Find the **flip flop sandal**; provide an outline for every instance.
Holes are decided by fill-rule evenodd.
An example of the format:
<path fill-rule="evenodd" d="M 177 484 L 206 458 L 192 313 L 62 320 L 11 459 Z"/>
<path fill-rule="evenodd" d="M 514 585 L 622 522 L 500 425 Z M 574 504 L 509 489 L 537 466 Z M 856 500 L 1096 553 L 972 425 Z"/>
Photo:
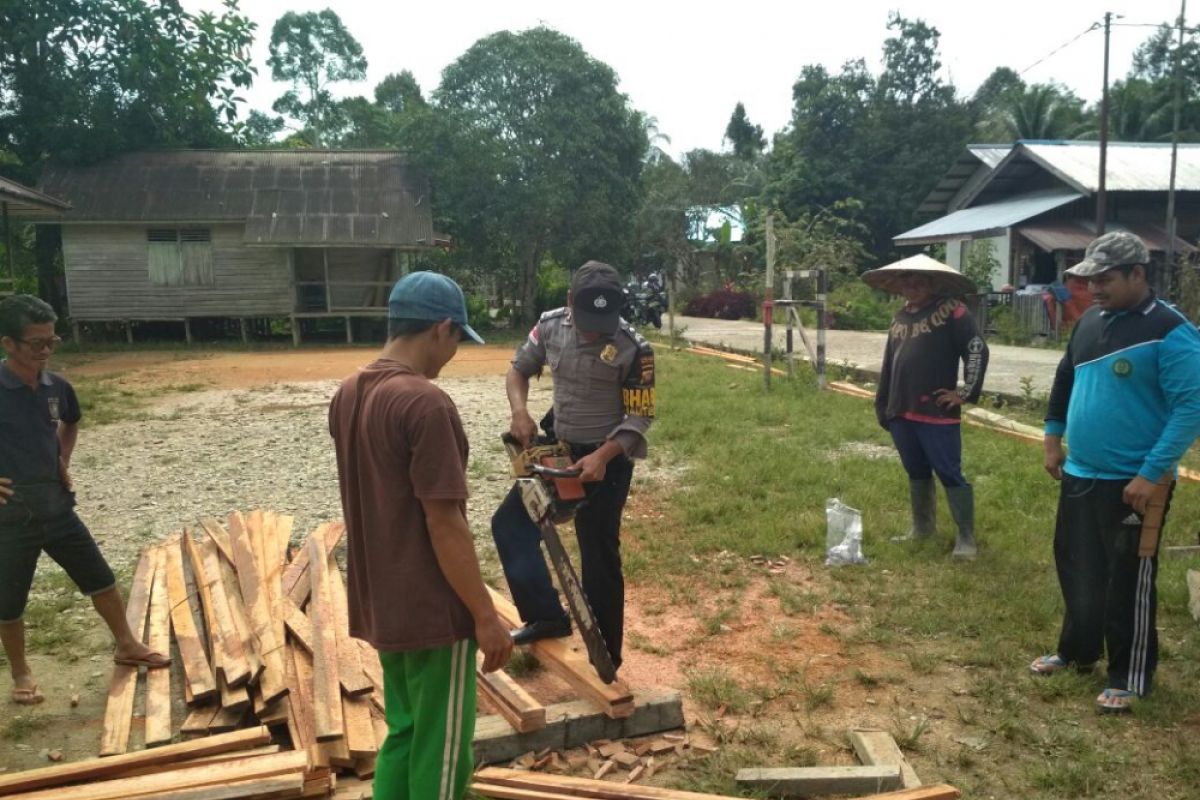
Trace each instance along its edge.
<path fill-rule="evenodd" d="M 114 662 L 119 665 L 135 667 L 144 667 L 151 669 L 164 668 L 170 666 L 171 660 L 158 653 L 151 653 L 146 656 L 129 658 L 121 657 L 114 657 Z"/>
<path fill-rule="evenodd" d="M 1130 713 L 1132 709 L 1132 703 L 1138 696 L 1134 693 L 1126 690 L 1107 688 L 1096 699 L 1098 709 L 1102 712 L 1119 714 Z"/>
<path fill-rule="evenodd" d="M 13 688 L 11 695 L 12 702 L 22 705 L 34 705 L 42 703 L 46 698 L 41 693 L 36 685 L 30 688 Z"/>
<path fill-rule="evenodd" d="M 1047 676 L 1066 669 L 1068 665 L 1066 661 L 1056 654 L 1039 656 L 1030 665 L 1029 669 L 1033 674 Z"/>

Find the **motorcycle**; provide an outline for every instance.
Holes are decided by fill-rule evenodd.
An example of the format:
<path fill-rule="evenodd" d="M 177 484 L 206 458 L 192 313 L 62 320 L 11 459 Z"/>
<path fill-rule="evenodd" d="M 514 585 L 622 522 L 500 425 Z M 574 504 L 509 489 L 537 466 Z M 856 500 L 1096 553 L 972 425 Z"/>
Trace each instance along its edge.
<path fill-rule="evenodd" d="M 656 272 L 651 274 L 644 280 L 640 280 L 635 276 L 631 276 L 624 287 L 625 301 L 624 317 L 633 325 L 649 324 L 660 330 L 662 326 L 662 315 L 666 311 L 668 303 L 664 279 L 660 273 Z"/>

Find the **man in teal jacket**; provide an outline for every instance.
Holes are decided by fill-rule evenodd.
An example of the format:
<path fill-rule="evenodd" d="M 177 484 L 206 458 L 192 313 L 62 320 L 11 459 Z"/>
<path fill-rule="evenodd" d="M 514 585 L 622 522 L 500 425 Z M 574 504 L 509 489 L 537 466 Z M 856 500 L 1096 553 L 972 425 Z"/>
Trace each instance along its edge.
<path fill-rule="evenodd" d="M 1093 240 L 1081 262 L 1066 273 L 1087 278 L 1095 303 L 1078 322 L 1055 377 L 1045 423 L 1045 469 L 1062 483 L 1054 543 L 1055 561 L 1066 608 L 1057 652 L 1035 659 L 1030 669 L 1043 675 L 1071 666 L 1089 668 L 1108 649 L 1108 688 L 1096 699 L 1101 711 L 1128 711 L 1134 698 L 1149 694 L 1157 662 L 1156 606 L 1157 530 L 1164 520 L 1176 464 L 1200 433 L 1200 333 L 1186 317 L 1156 296 L 1147 279 L 1149 252 L 1138 236 L 1116 231 Z M 1070 446 L 1069 457 L 1063 451 L 1064 434 Z M 1155 504 L 1161 503 L 1161 518 L 1155 519 Z"/>

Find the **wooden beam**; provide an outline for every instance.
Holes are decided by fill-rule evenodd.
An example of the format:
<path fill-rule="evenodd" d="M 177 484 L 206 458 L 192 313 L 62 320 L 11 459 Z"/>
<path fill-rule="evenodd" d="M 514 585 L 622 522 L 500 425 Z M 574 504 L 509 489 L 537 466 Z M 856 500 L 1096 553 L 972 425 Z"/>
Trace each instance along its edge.
<path fill-rule="evenodd" d="M 212 654 L 219 690 L 223 682 L 227 687 L 242 686 L 250 680 L 250 670 L 231 618 L 227 599 L 223 591 L 217 591 L 220 586 L 220 571 L 213 558 L 211 564 L 206 556 L 215 552 L 215 547 L 210 536 L 197 543 L 186 530 L 183 537 L 185 549 L 188 553 L 201 601 L 212 650 Z M 223 696 L 222 705 L 226 702 Z"/>
<path fill-rule="evenodd" d="M 168 772 L 102 781 L 67 787 L 59 786 L 22 795 L 20 800 L 130 800 L 134 798 L 162 798 L 170 791 L 223 785 L 241 780 L 258 779 L 305 771 L 308 767 L 307 754 L 299 751 L 288 751 L 272 755 L 247 757 L 226 762 L 219 770 L 206 765 L 184 767 Z"/>
<path fill-rule="evenodd" d="M 872 766 L 883 765 L 900 767 L 902 789 L 916 788 L 922 785 L 915 771 L 907 760 L 891 735 L 885 731 L 874 729 L 850 729 L 847 734 L 850 742 L 862 764 Z"/>
<path fill-rule="evenodd" d="M 569 684 L 583 698 L 591 700 L 607 715 L 615 719 L 633 714 L 633 698 L 629 688 L 620 680 L 608 685 L 602 682 L 579 645 L 574 639 L 546 639 L 534 643 L 528 647 L 544 666 Z M 511 601 L 489 588 L 498 615 L 511 627 L 515 628 L 521 625 L 520 615 Z"/>
<path fill-rule="evenodd" d="M 234 557 L 230 540 L 227 532 L 218 520 L 211 518 L 206 518 L 200 522 L 202 529 L 213 542 L 216 546 L 220 555 L 226 559 L 230 564 L 234 564 Z"/>
<path fill-rule="evenodd" d="M 264 668 L 258 648 L 258 639 L 253 634 L 246 607 L 239 588 L 236 570 L 233 564 L 217 554 L 215 547 L 211 541 L 203 543 L 209 546 L 205 554 L 211 580 L 213 572 L 219 577 L 213 581 L 213 594 L 220 604 L 220 598 L 224 597 L 232 633 L 232 638 L 239 650 L 248 670 L 247 683 L 256 683 Z M 242 685 L 231 681 L 232 686 Z"/>
<path fill-rule="evenodd" d="M 110 681 L 99 752 L 100 756 L 113 756 L 126 753 L 132 721 L 132 714 L 138 674 L 138 667 L 115 665 Z M 126 618 L 133 633 L 139 640 L 144 638 L 151 588 L 154 577 L 155 562 L 150 550 L 146 549 L 142 553 L 132 581 L 126 608 Z"/>
<path fill-rule="evenodd" d="M 344 692 L 353 696 L 366 694 L 372 691 L 373 685 L 365 673 L 360 649 L 349 633 L 348 602 L 345 585 L 341 572 L 334 558 L 330 556 L 327 561 L 328 579 L 334 617 L 334 627 L 338 658 L 339 679 Z"/>
<path fill-rule="evenodd" d="M 237 781 L 218 786 L 206 786 L 179 789 L 153 794 L 154 800 L 244 800 L 273 800 L 287 798 L 300 798 L 310 796 L 305 793 L 306 782 L 303 771 L 283 775 Z"/>
<path fill-rule="evenodd" d="M 620 784 L 606 781 L 495 767 L 488 767 L 476 772 L 471 791 L 484 797 L 509 798 L 599 798 L 606 800 L 716 800 L 719 796 L 634 784 Z M 503 790 L 527 790 L 538 794 L 517 794 Z"/>
<path fill-rule="evenodd" d="M 490 673 L 483 673 L 481 667 L 484 655 L 478 653 L 477 682 L 478 689 L 517 732 L 526 733 L 543 728 L 546 723 L 546 709 L 510 676 L 502 670 Z"/>
<path fill-rule="evenodd" d="M 215 679 L 196 627 L 190 596 L 187 591 L 182 558 L 182 533 L 170 538 L 164 547 L 166 581 L 171 618 L 171 625 L 179 652 L 187 685 L 191 695 L 191 702 L 204 702 L 216 696 L 217 690 Z"/>
<path fill-rule="evenodd" d="M 147 669 L 145 700 L 145 743 L 147 747 L 154 747 L 171 742 L 172 737 L 171 698 L 171 668 Z M 170 654 L 170 610 L 167 588 L 166 552 L 163 546 L 154 549 L 156 573 L 152 588 L 148 624 L 147 646 L 159 653 Z"/>
<path fill-rule="evenodd" d="M 254 748 L 271 743 L 271 732 L 263 726 L 218 736 L 170 745 L 150 750 L 30 770 L 0 777 L 0 797 L 68 783 L 103 780 L 121 775 L 130 770 Z"/>
<path fill-rule="evenodd" d="M 378 749 L 371 717 L 369 700 L 361 696 L 342 696 L 343 715 L 345 721 L 346 743 L 350 756 L 355 759 L 374 758 Z"/>
<path fill-rule="evenodd" d="M 737 770 L 736 781 L 739 787 L 777 797 L 801 797 L 834 794 L 847 794 L 856 795 L 874 792 L 888 791 L 901 788 L 900 769 L 898 765 L 881 766 L 844 766 L 789 768 L 748 768 Z"/>
<path fill-rule="evenodd" d="M 618 740 L 683 728 L 685 722 L 680 694 L 675 691 L 657 690 L 650 692 L 640 692 L 635 696 L 634 714 L 616 720 L 596 710 L 590 701 L 580 700 L 550 705 L 546 708 L 547 723 L 543 728 L 527 733 L 516 733 L 506 719 L 498 715 L 483 716 L 477 719 L 473 746 L 476 764 L 506 763 L 527 752 L 548 749 L 562 751 L 600 739 Z"/>
<path fill-rule="evenodd" d="M 273 615 L 273 604 L 255 556 L 256 545 L 248 533 L 247 521 L 236 511 L 229 519 L 229 533 L 236 566 L 236 578 L 247 615 L 247 621 L 264 668 L 259 680 L 258 689 L 264 703 L 271 704 L 287 693 L 280 641 L 276 639 Z M 262 527 L 262 516 L 260 511 L 257 515 L 258 529 Z"/>
<path fill-rule="evenodd" d="M 311 591 L 311 579 L 308 547 L 304 546 L 283 573 L 283 591 L 298 607 L 303 608 L 308 602 Z M 309 537 L 310 541 L 319 532 L 323 541 L 326 554 L 331 556 L 345 532 L 345 525 L 341 522 L 321 524 Z"/>
<path fill-rule="evenodd" d="M 310 654 L 313 652 L 313 645 L 314 633 L 312 624 L 308 617 L 287 598 L 284 602 L 284 620 L 287 630 L 291 635 L 294 642 Z"/>
<path fill-rule="evenodd" d="M 180 733 L 185 736 L 206 736 L 209 732 L 209 727 L 220 709 L 215 701 L 210 704 L 197 706 L 191 709 L 189 714 L 180 727 Z"/>
<path fill-rule="evenodd" d="M 336 621 L 332 606 L 326 552 L 323 536 L 318 533 L 310 537 L 308 543 L 312 588 L 311 612 L 314 631 L 313 644 L 313 697 L 315 740 L 322 742 L 344 738 L 344 723 L 341 710 L 335 626 Z"/>

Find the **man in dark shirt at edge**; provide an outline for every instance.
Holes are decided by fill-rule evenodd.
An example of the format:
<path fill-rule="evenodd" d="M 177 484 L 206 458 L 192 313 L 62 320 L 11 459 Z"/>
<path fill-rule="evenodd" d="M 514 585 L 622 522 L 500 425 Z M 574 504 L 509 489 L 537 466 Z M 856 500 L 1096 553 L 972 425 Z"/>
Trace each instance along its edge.
<path fill-rule="evenodd" d="M 1104 712 L 1128 712 L 1135 698 L 1150 694 L 1158 658 L 1156 619 L 1157 534 L 1164 524 L 1177 463 L 1200 434 L 1200 334 L 1188 318 L 1156 296 L 1148 281 L 1150 252 L 1138 236 L 1116 230 L 1095 239 L 1086 250 L 1084 259 L 1066 274 L 1087 279 L 1095 303 L 1078 321 L 1056 373 L 1045 420 L 1044 469 L 1061 484 L 1054 542 L 1055 563 L 1066 610 L 1056 651 L 1036 659 L 1029 667 L 1036 674 L 1051 674 L 1071 666 L 1088 669 L 1107 651 L 1107 687 L 1095 700 Z M 1141 528 L 1152 499 L 1163 503 L 1162 514 L 1146 537 Z M 1071 448 L 1064 452 L 1064 435 Z"/>
<path fill-rule="evenodd" d="M 75 500 L 69 470 L 82 413 L 71 383 L 47 370 L 49 359 L 60 340 L 55 334 L 56 313 L 46 302 L 29 295 L 15 295 L 0 300 L 0 341 L 7 359 L 0 363 L 0 636 L 13 678 L 12 701 L 27 706 L 44 701 L 27 662 L 23 616 L 38 561 L 43 551 L 59 564 L 84 594 L 88 596 L 116 639 L 115 661 L 120 664 L 158 668 L 169 666 L 170 660 L 139 641 L 126 620 L 124 604 L 112 572 L 91 534 L 74 510 Z"/>
<path fill-rule="evenodd" d="M 431 272 L 415 272 L 398 281 L 389 298 L 389 339 L 377 360 L 344 381 L 330 404 L 329 421 L 336 448 L 339 481 L 348 542 L 347 566 L 350 633 L 381 651 L 388 735 L 379 751 L 374 782 L 374 796 L 391 800 L 457 800 L 463 796 L 471 771 L 476 698 L 476 645 L 484 652 L 484 671 L 496 671 L 506 663 L 513 647 L 507 628 L 497 615 L 482 578 L 466 515 L 468 442 L 455 404 L 432 380 L 456 353 L 461 335 L 483 343 L 468 323 L 463 291 L 450 278 Z"/>
<path fill-rule="evenodd" d="M 926 256 L 918 256 L 863 274 L 866 283 L 904 296 L 905 305 L 893 318 L 885 348 L 875 402 L 878 424 L 890 432 L 909 479 L 913 538 L 926 539 L 936 531 L 936 475 L 945 488 L 949 507 L 958 530 L 952 557 L 971 560 L 977 554 L 973 489 L 961 469 L 961 405 L 979 401 L 988 359 L 988 349 L 970 312 L 956 296 L 975 290 L 973 284 L 958 272 Z M 963 386 L 957 387 L 960 361 L 963 365 Z"/>

